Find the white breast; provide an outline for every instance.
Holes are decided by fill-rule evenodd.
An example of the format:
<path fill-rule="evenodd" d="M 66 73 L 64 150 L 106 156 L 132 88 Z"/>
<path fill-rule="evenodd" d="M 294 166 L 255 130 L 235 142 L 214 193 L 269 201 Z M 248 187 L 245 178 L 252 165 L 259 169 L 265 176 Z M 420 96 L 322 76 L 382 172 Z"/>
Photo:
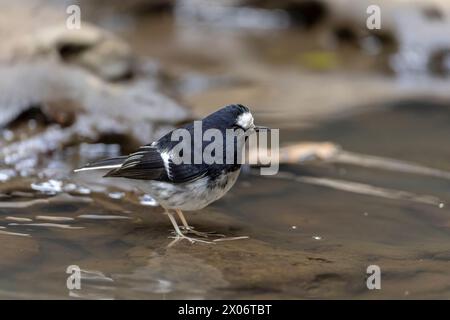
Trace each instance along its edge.
<path fill-rule="evenodd" d="M 140 186 L 143 191 L 149 194 L 157 200 L 163 207 L 170 209 L 179 209 L 188 211 L 199 210 L 205 207 L 211 203 L 219 199 L 227 193 L 234 184 L 239 176 L 240 170 L 238 170 L 224 175 L 222 175 L 220 179 L 216 179 L 212 185 L 208 181 L 209 177 L 204 177 L 191 182 L 175 184 L 157 181 L 144 181 L 140 182 Z"/>

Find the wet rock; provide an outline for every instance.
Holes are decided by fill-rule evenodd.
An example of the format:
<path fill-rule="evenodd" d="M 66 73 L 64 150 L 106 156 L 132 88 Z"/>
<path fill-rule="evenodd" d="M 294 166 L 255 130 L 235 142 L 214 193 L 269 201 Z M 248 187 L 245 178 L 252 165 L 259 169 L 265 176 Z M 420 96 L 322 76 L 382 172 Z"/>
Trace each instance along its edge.
<path fill-rule="evenodd" d="M 431 5 L 424 6 L 422 9 L 423 14 L 426 18 L 430 20 L 441 21 L 445 19 L 445 16 L 441 9 L 430 4 Z"/>
<path fill-rule="evenodd" d="M 17 128 L 25 123 L 28 124 L 28 129 L 34 130 L 39 124 L 42 125 L 58 124 L 63 127 L 73 124 L 77 110 L 77 105 L 72 101 L 68 100 L 58 102 L 54 101 L 44 102 L 39 105 L 31 105 L 27 108 L 26 108 L 11 121 L 7 121 L 9 129 Z M 14 132 L 12 136 L 10 140 L 14 140 Z"/>
<path fill-rule="evenodd" d="M 101 136 L 113 134 L 131 137 L 135 144 L 147 143 L 179 121 L 185 120 L 188 116 L 188 112 L 172 99 L 160 93 L 154 79 L 135 80 L 129 83 L 108 83 L 86 71 L 59 63 L 48 62 L 32 63 L 12 66 L 0 66 L 2 76 L 0 80 L 0 105 L 2 109 L 0 116 L 0 126 L 4 127 L 32 108 L 39 108 L 55 125 L 50 126 L 43 131 L 24 140 L 12 141 L 2 148 L 0 156 L 4 159 L 9 156 L 16 161 L 33 152 L 37 154 L 52 151 L 75 142 L 84 140 L 97 141 Z"/>
<path fill-rule="evenodd" d="M 431 54 L 428 65 L 431 73 L 432 74 L 436 76 L 442 77 L 446 77 L 450 75 L 450 48 L 442 48 L 444 49 L 440 49 L 435 52 Z"/>
<path fill-rule="evenodd" d="M 171 89 L 163 88 L 153 63 L 145 58 L 137 59 L 126 42 L 107 31 L 83 21 L 81 29 L 70 30 L 66 28 L 66 18 L 64 6 L 57 5 L 53 6 L 41 0 L 33 0 L 33 4 L 21 6 L 11 4 L 1 7 L 6 17 L 0 24 L 0 33 L 4 39 L 0 52 L 0 127 L 2 136 L 0 158 L 2 164 L 14 165 L 21 174 L 29 175 L 42 159 L 41 155 L 86 141 L 91 142 L 107 140 L 109 144 L 118 142 L 124 146 L 125 151 L 152 140 L 178 123 L 187 119 L 189 112 L 167 94 Z M 36 17 L 46 21 L 44 28 Z M 24 21 L 19 26 L 17 21 Z"/>
<path fill-rule="evenodd" d="M 349 21 L 342 23 L 338 23 L 332 27 L 332 33 L 334 37 L 340 45 L 348 45 L 362 50 L 372 55 L 378 54 L 382 51 L 394 51 L 397 45 L 396 38 L 392 31 L 370 30 L 358 24 Z"/>
<path fill-rule="evenodd" d="M 88 9 L 88 12 L 94 15 L 96 11 L 104 11 L 106 10 L 111 12 L 120 13 L 124 13 L 138 15 L 159 13 L 166 11 L 171 11 L 175 4 L 175 0 L 131 0 L 126 1 L 116 0 L 110 1 L 112 0 L 81 0 L 79 2 L 81 7 Z"/>
<path fill-rule="evenodd" d="M 30 61 L 41 58 L 64 62 L 78 65 L 91 71 L 101 77 L 107 80 L 115 80 L 130 76 L 133 72 L 133 65 L 134 57 L 130 48 L 126 43 L 110 33 L 83 21 L 82 28 L 73 30 L 68 29 L 64 24 L 58 24 L 39 29 L 30 34 L 11 40 L 7 43 L 8 49 L 3 54 L 2 61 Z"/>
<path fill-rule="evenodd" d="M 447 67 L 447 52 L 450 47 L 450 37 L 446 31 L 450 24 L 450 17 L 446 11 L 439 11 L 443 17 L 438 17 L 436 10 L 429 7 L 419 8 L 411 8 L 402 8 L 396 11 L 396 25 L 395 32 L 399 42 L 399 50 L 392 59 L 392 67 L 402 78 L 413 77 L 427 77 L 430 73 L 440 76 L 445 75 Z M 412 34 L 411 30 L 416 30 Z"/>
<path fill-rule="evenodd" d="M 309 28 L 314 26 L 322 22 L 326 19 L 328 12 L 327 5 L 324 1 L 306 0 L 283 0 L 279 1 L 263 0 L 250 0 L 241 2 L 247 5 L 273 10 L 278 9 L 286 11 L 290 17 L 294 24 Z"/>

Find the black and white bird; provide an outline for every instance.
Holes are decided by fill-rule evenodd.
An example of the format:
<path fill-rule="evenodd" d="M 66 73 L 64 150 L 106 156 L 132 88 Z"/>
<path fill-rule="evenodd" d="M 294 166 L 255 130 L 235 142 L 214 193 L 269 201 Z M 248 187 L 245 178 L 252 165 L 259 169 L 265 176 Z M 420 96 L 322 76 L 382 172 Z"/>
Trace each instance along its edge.
<path fill-rule="evenodd" d="M 97 161 L 74 171 L 101 170 L 110 169 L 104 177 L 119 177 L 137 180 L 139 188 L 153 197 L 164 209 L 174 227 L 175 235 L 175 242 L 181 239 L 210 243 L 203 239 L 189 237 L 187 234 L 194 234 L 205 237 L 206 233 L 199 232 L 189 226 L 182 211 L 193 211 L 201 209 L 224 196 L 236 182 L 241 168 L 241 161 L 236 161 L 240 158 L 246 140 L 249 135 L 259 130 L 268 128 L 255 126 L 253 116 L 248 108 L 239 104 L 234 104 L 222 108 L 206 117 L 200 122 L 202 131 L 213 129 L 220 133 L 223 144 L 223 154 L 218 155 L 219 160 L 212 163 L 202 158 L 200 163 L 193 161 L 196 152 L 204 152 L 206 147 L 212 142 L 202 140 L 200 147 L 194 147 L 195 123 L 190 123 L 182 127 L 193 139 L 180 141 L 172 138 L 176 129 L 168 133 L 155 142 L 141 147 L 135 152 L 129 155 Z M 180 157 L 187 158 L 179 152 L 180 143 L 186 147 L 190 144 L 191 155 L 189 163 L 180 163 Z M 227 143 L 227 135 L 230 131 L 235 133 L 231 149 Z M 171 210 L 175 211 L 184 226 L 180 228 Z"/>

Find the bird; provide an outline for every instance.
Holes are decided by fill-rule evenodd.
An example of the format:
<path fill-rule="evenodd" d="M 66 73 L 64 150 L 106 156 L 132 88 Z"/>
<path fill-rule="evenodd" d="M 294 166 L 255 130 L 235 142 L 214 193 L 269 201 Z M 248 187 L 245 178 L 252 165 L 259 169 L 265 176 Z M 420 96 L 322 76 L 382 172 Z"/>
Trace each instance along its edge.
<path fill-rule="evenodd" d="M 174 229 L 174 239 L 170 245 L 184 239 L 190 242 L 212 243 L 206 239 L 210 233 L 200 232 L 189 225 L 182 211 L 195 211 L 200 210 L 224 196 L 234 185 L 239 175 L 241 168 L 241 158 L 245 143 L 250 135 L 261 130 L 270 130 L 269 128 L 255 125 L 253 116 L 249 108 L 241 104 L 231 104 L 221 108 L 197 122 L 191 122 L 169 132 L 154 142 L 140 147 L 134 152 L 126 156 L 122 156 L 95 161 L 75 170 L 75 172 L 94 170 L 109 170 L 103 177 L 117 177 L 135 180 L 141 190 L 151 195 L 160 205 L 169 219 Z M 216 161 L 208 161 L 202 157 L 197 163 L 195 157 L 200 153 L 204 154 L 211 142 L 206 141 L 202 136 L 200 143 L 196 142 L 195 130 L 200 128 L 204 132 L 210 129 L 218 135 L 214 137 L 214 142 L 223 144 L 222 152 L 210 152 Z M 174 134 L 178 133 L 180 129 L 195 139 L 174 140 Z M 183 226 L 178 225 L 174 212 L 176 213 Z M 232 142 L 227 144 L 230 132 L 232 135 Z M 189 154 L 184 153 L 187 149 Z"/>

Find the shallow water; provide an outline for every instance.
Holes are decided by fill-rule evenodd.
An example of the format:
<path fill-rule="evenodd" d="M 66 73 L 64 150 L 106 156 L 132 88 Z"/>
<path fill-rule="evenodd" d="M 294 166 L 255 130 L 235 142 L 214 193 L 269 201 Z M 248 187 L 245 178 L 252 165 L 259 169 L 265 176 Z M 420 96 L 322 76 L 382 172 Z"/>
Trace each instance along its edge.
<path fill-rule="evenodd" d="M 30 178 L 13 177 L 0 185 L 0 298 L 172 299 L 177 298 L 249 298 L 450 298 L 450 228 L 449 197 L 450 180 L 446 178 L 330 161 L 313 161 L 298 165 L 282 165 L 279 176 L 261 177 L 256 169 L 244 171 L 233 189 L 223 198 L 204 210 L 187 214 L 188 221 L 199 231 L 213 231 L 230 236 L 250 236 L 247 240 L 220 242 L 210 245 L 181 242 L 168 249 L 171 226 L 161 209 L 126 181 L 101 179 L 101 174 L 70 175 L 52 182 Z M 181 99 L 195 106 L 194 111 L 201 115 L 231 100 L 246 103 L 253 107 L 259 123 L 280 128 L 282 144 L 304 141 L 332 141 L 348 152 L 405 161 L 450 172 L 448 147 L 450 109 L 445 105 L 423 101 L 388 103 L 376 101 L 370 106 L 356 91 L 351 104 L 346 98 L 326 97 L 331 103 L 349 102 L 348 106 L 333 110 L 333 117 L 329 117 L 329 105 L 311 96 L 304 98 L 301 89 L 295 96 L 296 88 L 304 85 L 304 66 L 296 63 L 298 57 L 292 55 L 287 65 L 279 64 L 277 59 L 284 61 L 285 50 L 293 36 L 286 31 L 279 37 L 261 37 L 236 31 L 225 34 L 214 51 L 201 46 L 217 35 L 174 28 L 171 24 L 143 21 L 137 30 L 150 30 L 153 42 L 145 41 L 149 32 L 132 32 L 127 38 L 140 53 L 157 57 L 168 70 L 168 80 L 178 85 Z M 63 152 L 49 159 L 52 168 L 57 171 L 65 162 L 72 168 L 117 149 L 109 148 L 90 148 L 91 153 Z M 366 286 L 366 268 L 370 265 L 379 265 L 382 273 L 382 290 L 368 290 Z M 66 268 L 77 264 L 82 270 L 81 290 L 68 290 Z M 269 54 L 268 47 L 281 48 Z M 361 103 L 353 109 L 355 100 Z"/>
<path fill-rule="evenodd" d="M 141 206 L 136 194 L 131 190 L 121 199 L 102 193 L 93 193 L 75 201 L 62 200 L 47 204 L 38 204 L 26 209 L 0 208 L 2 231 L 30 235 L 24 236 L 2 234 L 0 297 L 5 298 L 44 297 L 123 298 L 352 298 L 449 298 L 450 216 L 447 206 L 420 203 L 414 199 L 390 199 L 380 196 L 364 195 L 293 180 L 292 176 L 329 178 L 341 181 L 357 182 L 388 189 L 408 191 L 416 195 L 431 195 L 440 199 L 444 204 L 449 202 L 450 180 L 349 165 L 315 162 L 299 166 L 283 166 L 280 171 L 291 174 L 263 178 L 253 173 L 243 173 L 237 184 L 226 197 L 206 209 L 188 215 L 188 220 L 199 230 L 214 231 L 231 236 L 250 236 L 249 240 L 238 240 L 211 245 L 180 243 L 168 249 L 170 224 L 159 207 Z M 349 150 L 398 158 L 448 170 L 445 160 L 445 139 L 450 133 L 444 119 L 450 116 L 450 111 L 444 107 L 423 104 L 412 108 L 401 106 L 387 107 L 324 123 L 321 127 L 288 134 L 294 139 L 296 135 L 312 140 L 321 140 L 329 136 Z M 64 284 L 68 275 L 64 272 L 69 265 L 77 265 L 87 272 L 80 291 L 70 292 Z M 365 285 L 366 267 L 373 264 L 380 265 L 382 272 L 382 291 L 368 291 Z M 6 217 L 28 218 L 33 221 L 12 221 Z M 434 140 L 434 149 L 420 144 Z M 35 225 L 41 223 L 71 226 L 57 229 L 54 225 Z M 430 140 L 425 140 L 426 132 L 434 132 Z M 48 215 L 73 219 L 49 219 Z M 395 119 L 390 126 L 386 119 Z M 426 130 L 433 124 L 435 131 Z"/>

